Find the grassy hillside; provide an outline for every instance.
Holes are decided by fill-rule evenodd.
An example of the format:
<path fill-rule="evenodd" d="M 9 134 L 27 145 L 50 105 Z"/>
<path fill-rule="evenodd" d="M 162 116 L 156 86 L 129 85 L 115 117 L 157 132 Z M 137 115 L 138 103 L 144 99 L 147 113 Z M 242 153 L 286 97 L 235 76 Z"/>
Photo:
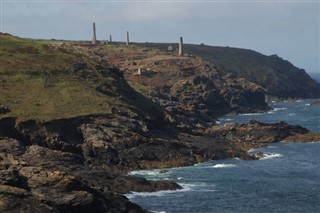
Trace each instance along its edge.
<path fill-rule="evenodd" d="M 267 56 L 259 53 L 252 50 L 226 47 L 218 47 L 203 45 L 196 45 L 186 44 L 184 47 L 184 52 L 190 54 L 198 56 L 214 63 L 221 71 L 233 73 L 236 77 L 244 78 L 260 85 L 267 89 L 270 95 L 279 98 L 320 98 L 320 84 L 314 80 L 302 69 L 297 68 L 288 61 L 284 60 L 276 55 Z M 175 51 L 178 47 L 178 44 L 161 43 L 144 43 L 140 46 L 160 48 L 165 51 L 170 44 Z"/>
<path fill-rule="evenodd" d="M 236 76 L 245 78 L 264 87 L 269 91 L 270 95 L 282 98 L 315 98 L 320 97 L 320 84 L 312 79 L 305 71 L 294 66 L 288 61 L 284 60 L 276 55 L 267 56 L 251 50 L 225 47 L 214 47 L 194 45 L 186 45 L 186 51 L 205 58 L 213 62 L 218 65 L 220 69 L 235 74 Z"/>
<path fill-rule="evenodd" d="M 98 57 L 89 47 L 82 47 L 56 41 L 37 41 L 15 37 L 8 34 L 1 34 L 1 42 L 0 49 L 1 53 L 0 70 L 0 106 L 8 108 L 12 111 L 5 114 L 0 114 L 0 118 L 12 116 L 17 118 L 21 121 L 31 119 L 46 121 L 54 119 L 72 117 L 91 114 L 98 114 L 102 113 L 107 114 L 111 113 L 112 107 L 124 106 L 137 108 L 137 106 L 143 103 L 141 108 L 147 112 L 152 113 L 157 110 L 155 106 L 141 95 L 133 90 L 122 78 L 120 73 Z"/>

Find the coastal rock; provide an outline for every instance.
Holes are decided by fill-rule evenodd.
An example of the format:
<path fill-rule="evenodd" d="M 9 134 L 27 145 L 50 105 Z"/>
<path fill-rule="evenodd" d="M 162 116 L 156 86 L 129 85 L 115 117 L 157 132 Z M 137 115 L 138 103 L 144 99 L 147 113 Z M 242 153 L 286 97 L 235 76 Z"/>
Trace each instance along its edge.
<path fill-rule="evenodd" d="M 12 111 L 8 108 L 4 106 L 0 105 L 0 114 L 6 114 L 11 112 Z"/>
<path fill-rule="evenodd" d="M 320 142 L 320 133 L 308 133 L 306 134 L 301 134 L 290 136 L 282 140 L 282 142 Z"/>
<path fill-rule="evenodd" d="M 123 194 L 128 193 L 133 191 L 138 192 L 153 192 L 163 190 L 173 190 L 182 189 L 182 187 L 177 184 L 173 182 L 165 181 L 147 181 L 146 179 L 134 176 L 118 176 L 113 182 L 111 189 L 112 190 Z"/>
<path fill-rule="evenodd" d="M 320 100 L 318 100 L 313 102 L 309 105 L 316 106 L 320 106 Z"/>
<path fill-rule="evenodd" d="M 277 123 L 270 124 L 261 122 L 255 120 L 251 120 L 248 124 L 232 123 L 228 123 L 223 126 L 215 126 L 207 130 L 210 134 L 217 135 L 215 134 L 222 135 L 228 139 L 240 143 L 264 143 L 279 142 L 289 137 L 294 136 L 305 136 L 309 132 L 307 129 L 297 125 L 290 125 L 287 123 L 282 121 Z"/>

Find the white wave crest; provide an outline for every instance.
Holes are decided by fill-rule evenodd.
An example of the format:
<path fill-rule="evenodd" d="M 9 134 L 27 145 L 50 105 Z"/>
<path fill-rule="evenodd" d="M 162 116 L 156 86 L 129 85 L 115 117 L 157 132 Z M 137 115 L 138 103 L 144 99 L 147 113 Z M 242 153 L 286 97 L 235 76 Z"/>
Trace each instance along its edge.
<path fill-rule="evenodd" d="M 151 197 L 149 196 L 155 197 L 159 197 L 167 195 L 165 194 L 175 193 L 180 191 L 184 191 L 183 189 L 181 190 L 166 190 L 154 192 L 132 192 L 124 195 L 129 199 L 131 199 L 138 196 L 139 197 Z"/>
<path fill-rule="evenodd" d="M 197 188 L 205 186 L 205 183 L 192 183 L 194 184 L 180 183 L 178 182 L 179 185 L 183 187 L 182 188 L 181 190 L 165 190 L 154 192 L 131 192 L 124 195 L 129 199 L 131 199 L 138 196 L 139 197 L 148 197 L 152 196 L 155 197 L 159 197 L 164 196 L 171 193 L 179 193 L 189 191 L 191 191 Z"/>
<path fill-rule="evenodd" d="M 288 109 L 283 107 L 281 108 L 274 108 L 273 111 L 277 111 L 284 110 Z"/>
<path fill-rule="evenodd" d="M 138 175 L 147 176 L 151 176 L 158 175 L 159 173 L 159 171 L 155 170 L 142 170 L 140 171 L 132 171 L 128 174 L 133 175 Z"/>
<path fill-rule="evenodd" d="M 236 165 L 232 164 L 217 164 L 211 167 L 214 168 L 231 168 L 238 167 Z"/>
<path fill-rule="evenodd" d="M 278 153 L 264 153 L 262 158 L 260 158 L 260 160 L 264 160 L 268 159 L 277 158 L 283 157 L 283 155 Z"/>

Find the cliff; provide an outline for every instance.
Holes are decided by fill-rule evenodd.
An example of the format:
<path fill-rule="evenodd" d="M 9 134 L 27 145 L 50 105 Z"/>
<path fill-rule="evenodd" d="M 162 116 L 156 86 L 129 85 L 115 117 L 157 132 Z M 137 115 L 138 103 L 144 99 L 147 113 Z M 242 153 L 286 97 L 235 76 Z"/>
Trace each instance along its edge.
<path fill-rule="evenodd" d="M 6 34 L 1 34 L 0 87 L 0 212 L 125 212 L 134 213 L 147 211 L 129 201 L 123 194 L 138 191 L 178 190 L 182 187 L 175 183 L 166 181 L 151 181 L 141 178 L 127 175 L 128 171 L 135 169 L 163 168 L 190 165 L 203 161 L 237 157 L 244 159 L 258 159 L 247 153 L 248 149 L 265 145 L 263 143 L 304 138 L 319 140 L 319 134 L 310 134 L 305 128 L 284 123 L 268 124 L 252 121 L 248 124 L 229 124 L 222 127 L 215 126 L 215 115 L 226 113 L 251 112 L 264 111 L 270 109 L 264 100 L 265 89 L 260 86 L 245 79 L 224 72 L 213 63 L 199 57 L 191 56 L 178 57 L 173 54 L 157 49 L 142 48 L 134 45 L 127 47 L 119 45 L 97 46 L 74 42 L 64 42 L 48 40 L 38 41 L 20 38 Z M 140 74 L 136 74 L 137 68 L 144 68 Z"/>
<path fill-rule="evenodd" d="M 186 53 L 198 56 L 215 64 L 220 71 L 231 73 L 240 78 L 244 78 L 249 81 L 258 84 L 267 90 L 268 94 L 271 98 L 286 99 L 309 98 L 320 98 L 320 83 L 311 78 L 304 70 L 296 67 L 288 61 L 283 59 L 276 55 L 267 56 L 252 50 L 228 47 L 220 47 L 204 45 L 199 45 L 187 44 L 184 48 Z M 170 45 L 177 49 L 177 44 L 168 44 L 146 43 L 141 45 L 149 47 L 155 47 L 164 50 Z"/>

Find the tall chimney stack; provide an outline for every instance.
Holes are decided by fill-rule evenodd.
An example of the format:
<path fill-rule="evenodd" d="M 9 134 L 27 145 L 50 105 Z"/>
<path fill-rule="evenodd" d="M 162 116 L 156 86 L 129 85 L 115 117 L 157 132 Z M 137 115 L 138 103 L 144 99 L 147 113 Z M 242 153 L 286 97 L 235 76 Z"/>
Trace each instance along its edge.
<path fill-rule="evenodd" d="M 93 35 L 92 44 L 95 45 L 96 43 L 96 31 L 95 22 L 93 22 Z"/>
<path fill-rule="evenodd" d="M 126 35 L 126 44 L 128 47 L 129 43 L 129 32 L 127 30 Z"/>
<path fill-rule="evenodd" d="M 112 35 L 110 33 L 109 38 L 109 42 L 111 45 L 112 41 Z"/>
<path fill-rule="evenodd" d="M 179 48 L 179 54 L 180 56 L 183 55 L 183 37 L 180 37 Z"/>

